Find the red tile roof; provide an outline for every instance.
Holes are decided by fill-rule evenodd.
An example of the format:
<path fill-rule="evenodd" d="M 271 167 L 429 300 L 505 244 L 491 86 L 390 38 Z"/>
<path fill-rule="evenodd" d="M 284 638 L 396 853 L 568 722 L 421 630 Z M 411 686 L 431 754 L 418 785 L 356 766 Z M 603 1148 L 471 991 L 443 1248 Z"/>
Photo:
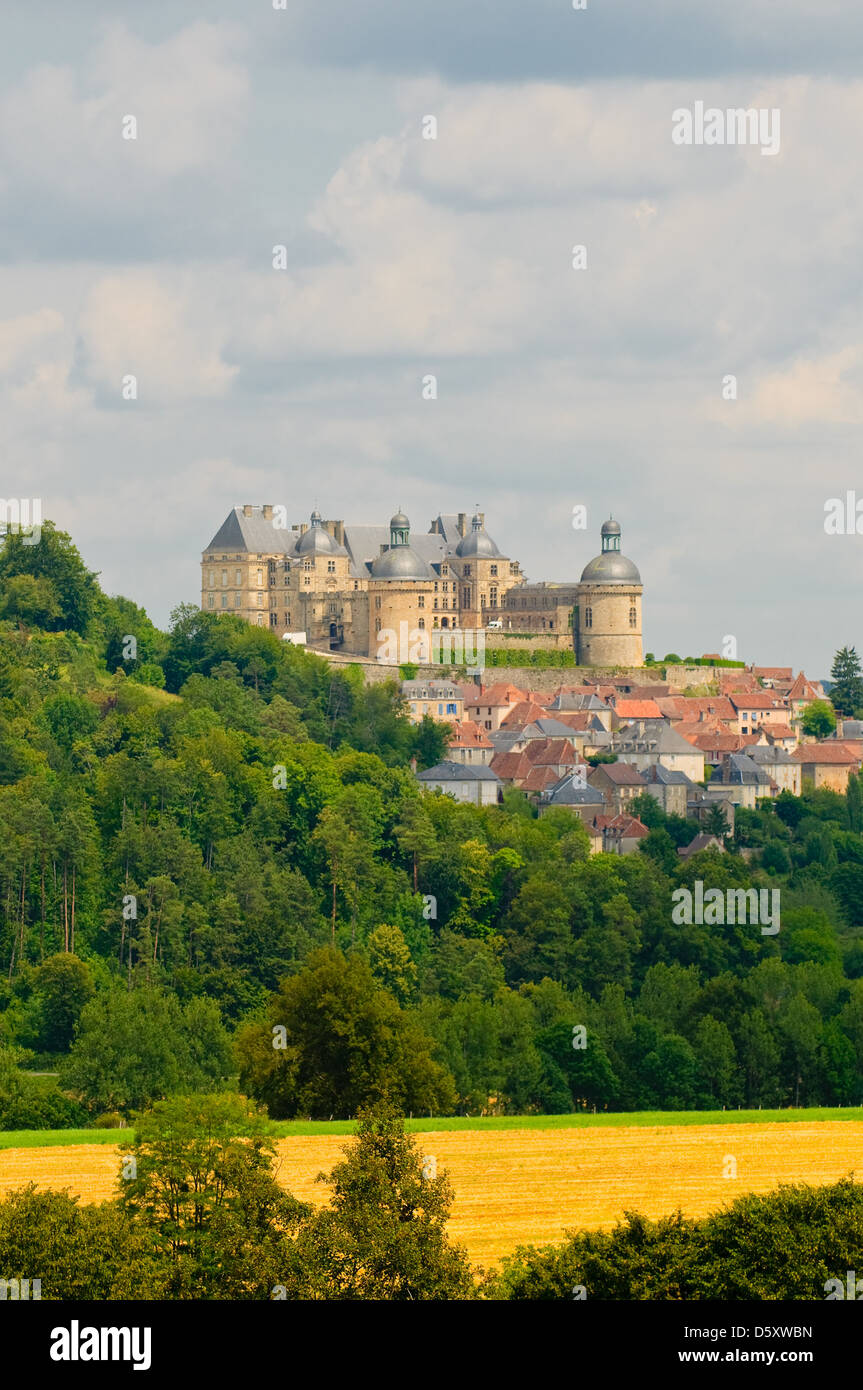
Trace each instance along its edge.
<path fill-rule="evenodd" d="M 662 719 L 662 712 L 654 699 L 620 699 L 616 700 L 614 707 L 616 713 L 620 719 Z"/>
<path fill-rule="evenodd" d="M 817 765 L 847 765 L 860 762 L 859 755 L 840 741 L 830 741 L 816 744 L 803 744 L 789 753 L 792 759 L 801 763 Z"/>

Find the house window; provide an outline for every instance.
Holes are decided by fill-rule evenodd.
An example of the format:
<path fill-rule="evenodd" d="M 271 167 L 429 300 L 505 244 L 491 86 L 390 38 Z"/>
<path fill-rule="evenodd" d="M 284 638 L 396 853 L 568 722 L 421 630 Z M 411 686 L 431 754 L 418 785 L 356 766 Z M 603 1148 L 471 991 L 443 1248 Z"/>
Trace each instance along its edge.
<path fill-rule="evenodd" d="M 443 703 L 439 703 L 438 706 L 438 714 L 442 716 L 444 712 L 444 708 Z"/>
<path fill-rule="evenodd" d="M 455 715 L 457 712 L 457 707 L 455 703 L 447 703 L 446 708 L 446 713 Z"/>

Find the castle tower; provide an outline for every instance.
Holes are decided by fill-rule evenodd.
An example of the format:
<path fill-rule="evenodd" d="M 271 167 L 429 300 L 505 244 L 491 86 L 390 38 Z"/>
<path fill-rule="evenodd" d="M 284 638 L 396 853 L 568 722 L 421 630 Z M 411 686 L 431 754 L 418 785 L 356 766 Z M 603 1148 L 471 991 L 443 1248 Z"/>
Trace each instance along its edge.
<path fill-rule="evenodd" d="M 601 552 L 585 567 L 576 591 L 576 602 L 573 617 L 573 645 L 577 665 L 604 667 L 620 666 L 637 668 L 643 664 L 641 599 L 643 588 L 638 568 L 620 551 L 621 531 L 619 523 L 610 518 L 601 527 Z"/>

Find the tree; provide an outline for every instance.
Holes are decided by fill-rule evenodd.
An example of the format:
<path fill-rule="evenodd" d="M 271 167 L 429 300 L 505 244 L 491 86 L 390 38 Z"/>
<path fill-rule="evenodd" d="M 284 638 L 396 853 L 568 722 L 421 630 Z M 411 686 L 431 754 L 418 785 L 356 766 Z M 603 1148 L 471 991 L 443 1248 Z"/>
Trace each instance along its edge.
<path fill-rule="evenodd" d="M 30 574 L 21 574 L 9 578 L 6 582 L 4 591 L 0 597 L 0 617 L 26 625 L 49 629 L 61 617 L 62 609 L 59 597 L 52 581 L 45 576 L 36 577 Z"/>
<path fill-rule="evenodd" d="M 183 1007 L 175 996 L 147 986 L 130 991 L 114 990 L 98 994 L 83 1009 L 75 1043 L 60 1067 L 61 1082 L 81 1095 L 91 1111 L 136 1109 L 173 1094 L 220 1088 L 233 1071 L 230 1043 L 214 1001 L 196 997 Z"/>
<path fill-rule="evenodd" d="M 49 585 L 30 590 L 31 596 L 38 593 L 46 605 L 43 615 L 44 625 L 50 631 L 68 629 L 85 634 L 98 607 L 100 595 L 96 574 L 86 568 L 77 549 L 66 532 L 58 530 L 50 520 L 42 524 L 39 544 L 26 544 L 27 537 L 19 533 L 7 533 L 0 554 L 0 589 L 16 576 L 29 575 L 36 580 L 47 580 Z M 59 611 L 53 618 L 47 610 L 57 607 Z M 12 591 L 21 597 L 20 587 Z"/>
<path fill-rule="evenodd" d="M 381 925 L 372 932 L 368 939 L 369 959 L 372 972 L 381 985 L 386 989 L 404 1006 L 416 995 L 417 971 L 403 934 L 397 926 Z"/>
<path fill-rule="evenodd" d="M 723 807 L 717 804 L 710 807 L 709 811 L 704 823 L 704 829 L 706 834 L 722 839 L 729 835 L 729 826 L 727 816 Z"/>
<path fill-rule="evenodd" d="M 856 647 L 842 647 L 836 654 L 831 671 L 832 686 L 830 692 L 830 700 L 837 714 L 844 717 L 858 717 L 863 711 L 863 672 Z"/>
<path fill-rule="evenodd" d="M 330 1208 L 321 1212 L 300 1235 L 300 1251 L 307 1269 L 315 1269 L 315 1287 L 310 1294 L 325 1298 L 399 1301 L 465 1299 L 474 1297 L 474 1281 L 464 1248 L 449 1243 L 445 1229 L 454 1196 L 445 1171 L 437 1172 L 434 1156 L 423 1158 L 414 1139 L 404 1133 L 404 1122 L 389 1106 L 360 1112 L 356 1135 L 327 1179 L 333 1192 Z"/>
<path fill-rule="evenodd" d="M 133 1176 L 121 1182 L 120 1208 L 135 1229 L 146 1231 L 172 1265 L 168 1297 L 239 1299 L 268 1298 L 274 1285 L 285 1284 L 294 1268 L 292 1243 L 302 1221 L 310 1215 L 310 1207 L 295 1200 L 278 1185 L 273 1173 L 274 1144 L 263 1133 L 263 1115 L 241 1095 L 193 1095 L 160 1102 L 135 1120 L 135 1139 L 129 1150 L 135 1161 Z"/>
<path fill-rule="evenodd" d="M 90 967 L 75 955 L 68 953 L 60 953 L 48 957 L 34 972 L 33 985 L 35 995 L 36 1045 L 39 1049 L 50 1052 L 65 1052 L 71 1046 L 81 1013 L 93 994 L 94 989 Z"/>
<path fill-rule="evenodd" d="M 311 952 L 303 970 L 283 982 L 268 1006 L 268 1023 L 247 1026 L 239 1033 L 240 1085 L 266 1103 L 273 1118 L 353 1116 L 361 1106 L 388 1098 L 402 1111 L 451 1113 L 456 1101 L 452 1078 L 432 1057 L 432 1044 L 413 1015 L 402 1010 L 394 998 L 377 983 L 369 966 L 357 956 L 347 957 L 331 947 Z"/>
<path fill-rule="evenodd" d="M 825 700 L 814 700 L 805 708 L 801 721 L 803 732 L 809 736 L 818 739 L 825 738 L 835 730 L 837 723 L 835 709 Z"/>
<path fill-rule="evenodd" d="M 138 1232 L 114 1203 L 80 1205 L 68 1192 L 39 1191 L 32 1185 L 9 1193 L 0 1203 L 0 1269 L 5 1280 L 40 1278 L 42 1300 L 154 1300 L 166 1297 L 168 1268 L 146 1232 Z"/>

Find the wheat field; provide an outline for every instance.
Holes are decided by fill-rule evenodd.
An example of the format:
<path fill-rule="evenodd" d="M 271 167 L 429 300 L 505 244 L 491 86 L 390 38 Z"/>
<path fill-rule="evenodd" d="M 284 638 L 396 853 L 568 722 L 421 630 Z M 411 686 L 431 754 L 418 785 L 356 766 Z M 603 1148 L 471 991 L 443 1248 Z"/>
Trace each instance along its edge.
<path fill-rule="evenodd" d="M 700 1216 L 745 1192 L 766 1192 L 782 1181 L 831 1182 L 855 1170 L 863 1176 L 863 1123 L 818 1121 L 811 1123 L 699 1125 L 626 1128 L 434 1132 L 414 1135 L 419 1151 L 448 1171 L 455 1193 L 449 1236 L 466 1247 L 473 1264 L 487 1268 L 520 1243 L 546 1243 L 561 1240 L 566 1229 L 608 1227 L 628 1208 L 654 1218 L 681 1208 L 687 1215 Z M 114 1195 L 122 1146 L 85 1145 L 0 1150 L 0 1193 L 32 1181 L 40 1187 L 67 1188 L 85 1201 L 101 1201 Z M 346 1136 L 291 1136 L 277 1141 L 278 1179 L 298 1197 L 319 1204 L 327 1200 L 327 1187 L 314 1179 L 341 1158 Z"/>

